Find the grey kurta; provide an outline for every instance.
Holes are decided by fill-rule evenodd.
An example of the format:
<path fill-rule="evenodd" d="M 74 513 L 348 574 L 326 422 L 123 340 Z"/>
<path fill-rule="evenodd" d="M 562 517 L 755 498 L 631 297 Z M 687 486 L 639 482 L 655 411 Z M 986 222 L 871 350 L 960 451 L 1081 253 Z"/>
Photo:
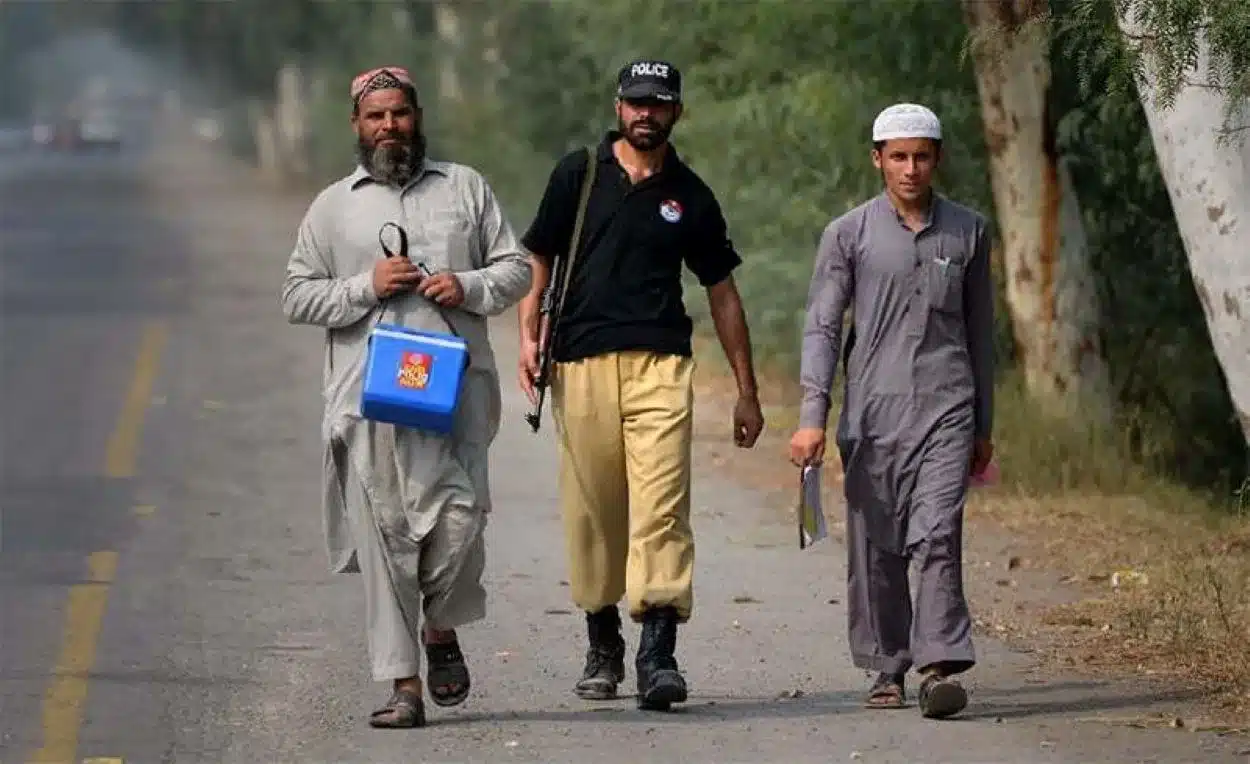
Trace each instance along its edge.
<path fill-rule="evenodd" d="M 301 224 L 287 268 L 281 303 L 288 322 L 326 328 L 323 387 L 323 517 L 332 571 L 364 573 L 370 650 L 376 679 L 412 676 L 417 668 L 416 626 L 418 606 L 434 628 L 450 629 L 484 616 L 484 594 L 478 581 L 483 561 L 481 534 L 491 507 L 487 463 L 489 447 L 498 430 L 501 406 L 498 375 L 487 329 L 487 316 L 499 314 L 519 301 L 530 288 L 530 267 L 487 182 L 476 171 L 462 165 L 427 161 L 420 175 L 401 190 L 374 182 L 362 168 L 323 190 L 311 204 Z M 468 345 L 470 359 L 454 431 L 449 438 L 372 422 L 360 417 L 359 404 L 368 331 L 377 320 L 442 332 L 448 327 L 433 303 L 414 293 L 390 298 L 383 312 L 372 286 L 372 267 L 382 255 L 377 234 L 387 221 L 402 225 L 409 235 L 411 258 L 423 261 L 432 272 L 451 270 L 462 284 L 466 301 L 447 317 Z"/>
<path fill-rule="evenodd" d="M 986 220 L 974 211 L 936 195 L 927 225 L 918 232 L 909 230 L 884 193 L 833 221 L 822 234 L 809 293 L 802 351 L 800 426 L 825 428 L 841 345 L 844 312 L 852 305 L 856 340 L 847 360 L 844 399 L 836 439 L 844 467 L 848 515 L 850 635 L 856 665 L 883 671 L 904 671 L 911 666 L 946 660 L 966 668 L 973 662 L 969 617 L 962 590 L 961 552 L 962 516 L 974 436 L 989 436 L 992 423 L 992 288 Z M 906 566 L 912 557 L 921 565 L 914 635 Z"/>

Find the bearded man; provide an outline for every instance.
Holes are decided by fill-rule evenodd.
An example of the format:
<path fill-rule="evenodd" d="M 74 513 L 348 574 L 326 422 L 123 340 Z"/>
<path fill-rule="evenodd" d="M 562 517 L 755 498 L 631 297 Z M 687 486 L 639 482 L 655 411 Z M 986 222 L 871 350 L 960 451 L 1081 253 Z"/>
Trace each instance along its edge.
<path fill-rule="evenodd" d="M 470 689 L 470 677 L 455 629 L 485 617 L 485 593 L 480 581 L 485 562 L 484 531 L 491 504 L 487 468 L 488 449 L 498 431 L 501 402 L 486 320 L 514 305 L 530 288 L 530 267 L 488 183 L 471 167 L 428 159 L 416 89 L 407 70 L 389 66 L 360 74 L 349 86 L 359 166 L 316 196 L 301 222 L 286 273 L 281 303 L 288 322 L 325 328 L 323 514 L 332 571 L 360 573 L 364 583 L 366 627 L 373 680 L 393 682 L 391 699 L 369 717 L 374 727 L 417 727 L 426 724 L 419 659 L 423 647 L 428 666 L 425 684 L 432 700 L 441 707 L 463 703 Z M 366 420 L 360 414 L 361 383 L 370 327 L 382 316 L 389 322 L 442 333 L 450 327 L 467 342 L 470 359 L 453 432 L 448 437 Z M 386 257 L 380 246 L 380 230 L 390 222 L 403 228 L 411 244 L 410 257 Z"/>
<path fill-rule="evenodd" d="M 534 402 L 539 350 L 539 300 L 551 277 L 552 258 L 572 253 L 568 285 L 552 351 L 552 410 L 559 441 L 561 506 L 572 600 L 586 614 L 589 643 L 583 675 L 574 692 L 585 699 L 613 698 L 624 675 L 625 648 L 617 602 L 626 596 L 631 619 L 643 627 L 635 662 L 639 708 L 664 710 L 687 699 L 687 687 L 675 657 L 677 627 L 691 618 L 694 542 L 690 521 L 692 410 L 692 324 L 682 301 L 682 264 L 689 268 L 706 290 L 715 326 L 736 378 L 739 396 L 733 415 L 733 437 L 740 448 L 753 446 L 763 426 L 746 320 L 732 274 L 741 261 L 727 233 L 727 225 L 713 191 L 680 159 L 668 139 L 682 112 L 680 72 L 668 61 L 642 60 L 627 64 L 619 73 L 616 97 L 617 128 L 608 132 L 594 151 L 573 151 L 555 165 L 534 220 L 521 242 L 532 257 L 533 286 L 520 306 L 519 384 Z M 583 181 L 593 169 L 580 236 L 572 243 Z"/>

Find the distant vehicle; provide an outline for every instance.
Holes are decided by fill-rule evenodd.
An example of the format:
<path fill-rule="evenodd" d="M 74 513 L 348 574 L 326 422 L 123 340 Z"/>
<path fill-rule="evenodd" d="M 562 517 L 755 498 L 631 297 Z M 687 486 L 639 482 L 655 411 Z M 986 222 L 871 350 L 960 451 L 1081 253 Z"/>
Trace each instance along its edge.
<path fill-rule="evenodd" d="M 46 122 L 36 122 L 31 128 L 31 140 L 36 147 L 45 148 L 50 147 L 54 142 L 56 135 L 56 126 Z"/>
<path fill-rule="evenodd" d="M 80 141 L 78 123 L 72 119 L 53 119 L 43 118 L 32 123 L 28 130 L 29 143 L 34 149 L 42 151 L 53 151 L 74 150 L 78 148 Z"/>
<path fill-rule="evenodd" d="M 43 151 L 75 151 L 81 148 L 82 144 L 79 121 L 67 118 L 54 121 L 39 122 L 32 127 L 31 132 L 33 143 Z"/>
<path fill-rule="evenodd" d="M 193 124 L 193 129 L 195 133 L 201 140 L 211 143 L 219 141 L 223 137 L 224 129 L 220 119 L 212 115 L 206 115 L 196 119 Z"/>
<path fill-rule="evenodd" d="M 122 129 L 119 121 L 111 112 L 100 110 L 88 114 L 78 125 L 78 131 L 79 143 L 82 148 L 93 149 L 118 150 L 122 145 Z"/>

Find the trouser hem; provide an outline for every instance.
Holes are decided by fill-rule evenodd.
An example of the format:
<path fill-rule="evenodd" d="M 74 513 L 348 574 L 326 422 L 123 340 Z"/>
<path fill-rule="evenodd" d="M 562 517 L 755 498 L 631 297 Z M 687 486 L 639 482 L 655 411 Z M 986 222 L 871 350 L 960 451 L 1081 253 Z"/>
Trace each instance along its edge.
<path fill-rule="evenodd" d="M 874 655 L 858 655 L 853 655 L 853 663 L 856 668 L 890 674 L 906 674 L 914 665 L 911 659 L 889 657 Z"/>
<path fill-rule="evenodd" d="M 976 663 L 975 658 L 965 653 L 945 654 L 938 653 L 934 654 L 926 654 L 916 659 L 914 663 L 919 670 L 923 670 L 935 664 L 942 664 L 943 673 L 950 675 L 964 673 L 974 667 Z"/>
<path fill-rule="evenodd" d="M 620 593 L 615 599 L 611 600 L 604 599 L 600 600 L 574 599 L 573 604 L 579 609 L 587 613 L 597 613 L 607 608 L 618 606 L 625 595 L 623 588 Z"/>
<path fill-rule="evenodd" d="M 448 631 L 455 630 L 485 619 L 486 615 L 486 609 L 484 605 L 462 611 L 451 618 L 446 618 L 425 616 L 425 624 L 427 628 L 437 631 Z"/>
<path fill-rule="evenodd" d="M 372 677 L 374 681 L 391 681 L 418 677 L 420 670 L 420 661 L 408 661 L 389 664 L 382 666 L 375 666 L 372 671 Z"/>
<path fill-rule="evenodd" d="M 630 620 L 634 623 L 642 623 L 648 611 L 664 608 L 673 608 L 676 614 L 676 621 L 679 625 L 687 623 L 692 615 L 692 608 L 681 604 L 679 600 L 648 602 L 642 605 L 631 606 L 629 612 Z"/>

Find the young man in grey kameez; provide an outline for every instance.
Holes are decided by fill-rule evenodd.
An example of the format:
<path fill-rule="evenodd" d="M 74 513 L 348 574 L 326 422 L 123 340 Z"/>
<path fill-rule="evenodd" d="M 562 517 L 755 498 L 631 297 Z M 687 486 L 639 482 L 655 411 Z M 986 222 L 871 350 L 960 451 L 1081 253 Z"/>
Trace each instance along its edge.
<path fill-rule="evenodd" d="M 485 562 L 484 529 L 491 506 L 487 466 L 488 450 L 498 430 L 501 403 L 498 379 L 486 319 L 511 307 L 529 291 L 530 267 L 486 180 L 471 167 L 426 159 L 417 95 L 410 76 L 403 68 L 389 67 L 362 73 L 351 83 L 352 121 L 358 142 L 356 171 L 320 192 L 301 223 L 287 269 L 282 301 L 287 321 L 326 328 L 323 436 L 324 523 L 333 571 L 361 573 L 365 591 L 366 628 L 374 680 L 394 682 L 391 699 L 369 717 L 374 727 L 417 727 L 426 723 L 419 670 L 422 647 L 427 661 L 426 685 L 433 702 L 447 707 L 465 700 L 471 682 L 455 629 L 485 616 L 485 593 L 480 582 Z M 369 330 L 378 318 L 415 328 L 446 332 L 448 322 L 467 343 L 470 357 L 454 429 L 449 437 L 367 421 L 360 416 L 359 401 Z M 384 256 L 378 236 L 387 222 L 402 226 L 411 241 L 410 258 Z"/>
<path fill-rule="evenodd" d="M 970 616 L 961 581 L 963 508 L 970 475 L 982 470 L 992 457 L 993 313 L 987 222 L 982 215 L 932 192 L 931 178 L 942 154 L 941 124 L 931 110 L 914 104 L 898 104 L 883 111 L 874 123 L 872 159 L 884 178 L 884 192 L 833 221 L 822 234 L 809 293 L 801 363 L 802 401 L 799 426 L 790 443 L 791 458 L 798 466 L 822 461 L 830 395 L 841 348 L 844 311 L 853 305 L 853 324 L 837 443 L 844 468 L 847 515 L 849 641 L 855 666 L 878 672 L 867 703 L 874 708 L 903 707 L 905 674 L 915 665 L 922 675 L 918 702 L 925 717 L 944 718 L 964 710 L 968 696 L 954 677 L 975 665 Z M 910 562 L 918 563 L 917 598 L 912 602 L 907 572 Z"/>

